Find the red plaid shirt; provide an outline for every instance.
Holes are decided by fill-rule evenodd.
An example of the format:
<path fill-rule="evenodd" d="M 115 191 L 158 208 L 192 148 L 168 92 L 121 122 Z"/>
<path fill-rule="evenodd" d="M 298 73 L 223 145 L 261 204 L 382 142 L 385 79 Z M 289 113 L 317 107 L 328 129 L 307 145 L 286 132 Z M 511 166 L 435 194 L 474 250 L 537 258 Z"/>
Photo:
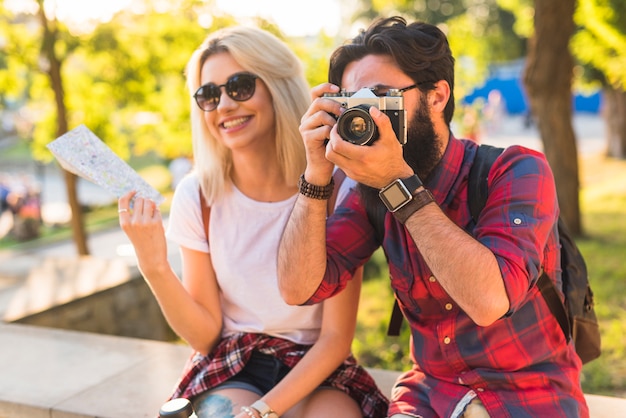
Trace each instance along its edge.
<path fill-rule="evenodd" d="M 356 268 L 364 263 L 381 244 L 388 259 L 392 287 L 411 328 L 411 351 L 414 367 L 400 381 L 392 397 L 389 414 L 402 413 L 427 417 L 459 415 L 457 406 L 477 395 L 492 417 L 588 417 L 588 411 L 579 382 L 581 365 L 572 344 L 568 345 L 558 323 L 551 313 L 534 283 L 542 267 L 560 286 L 560 266 L 557 231 L 558 206 L 552 173 L 543 155 L 522 147 L 509 147 L 496 162 L 489 175 L 489 197 L 476 226 L 470 218 L 467 195 L 468 174 L 477 150 L 476 143 L 451 138 L 442 160 L 426 184 L 440 207 L 452 221 L 469 232 L 494 253 L 502 273 L 511 309 L 502 319 L 487 327 L 477 326 L 447 294 L 432 273 L 405 228 L 390 214 L 386 214 L 384 242 L 376 242 L 374 230 L 355 192 L 348 197 L 329 220 L 327 235 L 328 264 L 324 280 L 309 303 L 320 302 L 342 289 Z"/>
<path fill-rule="evenodd" d="M 298 344 L 282 339 L 261 334 L 241 333 L 221 340 L 215 349 L 208 356 L 203 356 L 197 353 L 190 358 L 174 393 L 171 398 L 181 397 L 189 399 L 221 384 L 241 371 L 249 360 L 254 350 L 273 356 L 281 360 L 286 366 L 293 368 L 306 353 L 311 346 Z M 381 393 L 373 379 L 366 370 L 357 364 L 354 358 L 350 355 L 336 371 L 324 381 L 322 385 L 336 388 L 348 394 L 360 404 L 364 417 L 381 418 L 386 416 L 388 403 L 387 398 Z"/>

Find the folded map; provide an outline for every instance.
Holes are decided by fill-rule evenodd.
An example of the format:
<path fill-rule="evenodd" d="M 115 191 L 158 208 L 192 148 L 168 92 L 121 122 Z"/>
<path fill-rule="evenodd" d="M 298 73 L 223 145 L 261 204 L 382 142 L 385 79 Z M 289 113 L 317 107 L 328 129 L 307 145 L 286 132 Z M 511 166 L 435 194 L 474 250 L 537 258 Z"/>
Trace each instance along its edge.
<path fill-rule="evenodd" d="M 133 190 L 138 193 L 134 196 L 151 199 L 158 205 L 164 201 L 164 197 L 141 177 L 137 172 L 118 156 L 90 130 L 84 125 L 80 125 L 46 145 L 63 168 L 77 175 L 102 187 L 119 198 L 128 192 Z"/>

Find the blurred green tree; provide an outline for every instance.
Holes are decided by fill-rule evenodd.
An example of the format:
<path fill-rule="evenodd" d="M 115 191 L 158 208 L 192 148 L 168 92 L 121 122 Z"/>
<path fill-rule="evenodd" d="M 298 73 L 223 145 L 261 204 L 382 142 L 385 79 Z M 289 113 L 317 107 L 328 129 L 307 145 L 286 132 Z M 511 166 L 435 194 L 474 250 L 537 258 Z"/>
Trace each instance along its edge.
<path fill-rule="evenodd" d="M 626 3 L 622 0 L 579 0 L 577 9 L 574 16 L 576 22 L 580 28 L 572 39 L 572 51 L 584 68 L 582 75 L 585 80 L 602 84 L 603 91 L 603 114 L 606 124 L 607 151 L 609 156 L 626 160 Z"/>

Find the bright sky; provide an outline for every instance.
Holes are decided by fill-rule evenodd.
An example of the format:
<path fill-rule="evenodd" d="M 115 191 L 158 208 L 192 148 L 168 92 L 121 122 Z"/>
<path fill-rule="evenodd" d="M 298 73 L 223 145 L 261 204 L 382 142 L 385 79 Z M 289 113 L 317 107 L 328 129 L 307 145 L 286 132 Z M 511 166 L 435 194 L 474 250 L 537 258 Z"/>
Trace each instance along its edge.
<path fill-rule="evenodd" d="M 315 35 L 323 28 L 328 34 L 334 34 L 339 30 L 341 19 L 339 0 L 319 0 L 307 1 L 285 0 L 217 0 L 216 4 L 222 10 L 237 17 L 249 17 L 257 15 L 274 21 L 286 35 L 292 36 Z"/>
<path fill-rule="evenodd" d="M 218 8 L 241 19 L 243 24 L 246 19 L 256 15 L 261 16 L 276 23 L 285 34 L 293 36 L 316 35 L 322 28 L 329 34 L 334 34 L 340 29 L 341 19 L 340 0 L 318 0 L 301 2 L 293 0 L 215 0 Z M 111 18 L 115 12 L 130 5 L 133 0 L 46 0 L 46 6 L 53 9 L 56 2 L 56 14 L 59 19 L 68 23 L 96 19 L 105 21 Z M 26 9 L 35 5 L 35 1 L 28 2 L 21 0 L 5 0 L 5 6 L 20 9 Z"/>

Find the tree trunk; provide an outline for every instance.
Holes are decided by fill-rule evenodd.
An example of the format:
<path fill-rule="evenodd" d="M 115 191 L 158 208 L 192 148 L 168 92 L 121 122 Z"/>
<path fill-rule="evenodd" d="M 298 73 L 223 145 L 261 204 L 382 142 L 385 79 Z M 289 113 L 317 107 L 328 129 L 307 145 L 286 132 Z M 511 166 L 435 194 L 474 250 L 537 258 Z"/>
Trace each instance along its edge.
<path fill-rule="evenodd" d="M 546 157 L 554 173 L 561 215 L 566 224 L 574 235 L 582 234 L 580 216 L 578 155 L 575 135 L 572 124 L 572 89 L 573 59 L 569 50 L 569 42 L 574 30 L 573 14 L 575 7 L 575 0 L 535 0 L 535 33 L 529 42 L 529 49 L 524 76 L 524 83 L 528 93 L 531 109 L 536 121 L 543 144 Z"/>
<path fill-rule="evenodd" d="M 57 126 L 56 137 L 60 136 L 64 134 L 68 131 L 67 112 L 64 100 L 64 91 L 61 73 L 61 62 L 56 54 L 55 47 L 57 36 L 56 28 L 52 27 L 45 13 L 44 6 L 44 0 L 37 0 L 39 5 L 39 16 L 43 31 L 42 48 L 42 55 L 45 59 L 47 63 L 46 71 L 50 80 L 51 85 L 54 92 L 57 115 Z M 71 224 L 74 241 L 79 255 L 88 255 L 87 238 L 83 218 L 83 212 L 78 199 L 76 175 L 63 169 L 69 205 L 72 211 Z"/>
<path fill-rule="evenodd" d="M 607 153 L 609 157 L 621 159 L 626 159 L 626 91 L 616 90 L 610 87 L 605 87 L 603 91 L 604 104 L 602 110 L 606 125 L 607 149 Z"/>

